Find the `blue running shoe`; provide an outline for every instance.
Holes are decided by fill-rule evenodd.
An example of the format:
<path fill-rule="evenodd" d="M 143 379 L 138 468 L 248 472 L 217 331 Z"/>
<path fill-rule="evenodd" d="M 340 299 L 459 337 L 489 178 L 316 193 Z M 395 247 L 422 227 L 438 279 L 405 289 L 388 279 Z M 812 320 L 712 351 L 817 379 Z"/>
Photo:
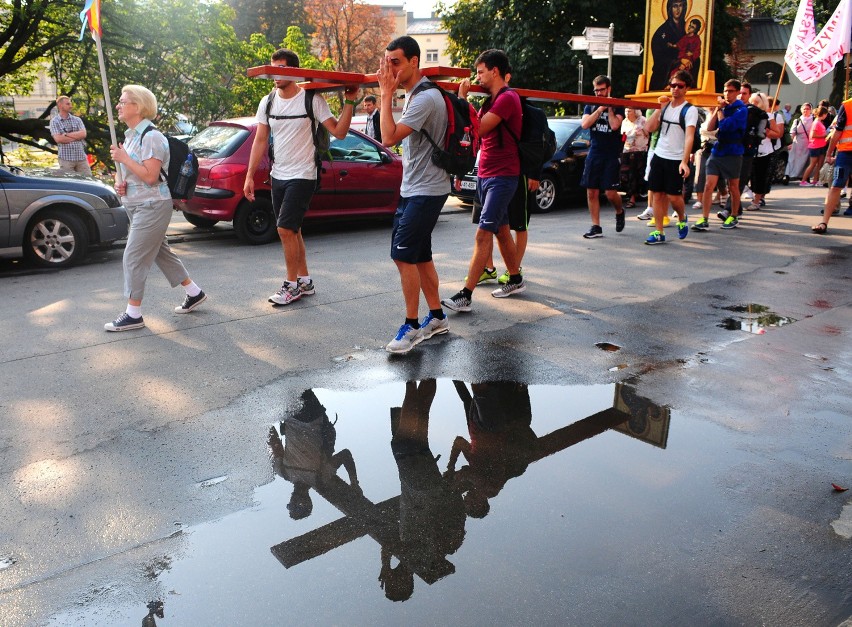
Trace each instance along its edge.
<path fill-rule="evenodd" d="M 664 244 L 666 240 L 664 234 L 657 230 L 651 232 L 645 242 L 647 245 L 651 245 Z"/>
<path fill-rule="evenodd" d="M 683 239 L 687 237 L 689 230 L 688 225 L 686 221 L 682 221 L 677 223 L 678 235 L 679 239 Z"/>

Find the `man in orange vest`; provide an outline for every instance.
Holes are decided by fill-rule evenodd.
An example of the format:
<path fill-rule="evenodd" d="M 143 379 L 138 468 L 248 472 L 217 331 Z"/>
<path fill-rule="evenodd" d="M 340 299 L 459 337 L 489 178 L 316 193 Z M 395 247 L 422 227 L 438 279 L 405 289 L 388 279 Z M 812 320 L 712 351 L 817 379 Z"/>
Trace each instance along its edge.
<path fill-rule="evenodd" d="M 825 199 L 822 221 L 811 228 L 813 232 L 819 234 L 826 234 L 832 213 L 836 210 L 839 204 L 841 192 L 852 173 L 852 98 L 843 102 L 836 118 L 835 125 L 836 130 L 832 135 L 828 146 L 826 162 L 830 164 L 834 162 L 833 177 L 831 187 Z M 852 216 L 852 207 L 843 213 L 847 216 Z"/>

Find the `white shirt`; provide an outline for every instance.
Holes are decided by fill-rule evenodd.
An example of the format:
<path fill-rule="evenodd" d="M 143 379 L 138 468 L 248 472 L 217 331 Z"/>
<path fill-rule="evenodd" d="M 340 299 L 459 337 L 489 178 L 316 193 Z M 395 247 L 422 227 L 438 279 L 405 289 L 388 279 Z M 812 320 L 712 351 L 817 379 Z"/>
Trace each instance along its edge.
<path fill-rule="evenodd" d="M 273 139 L 275 160 L 270 174 L 278 180 L 306 179 L 315 181 L 317 176 L 310 119 L 306 117 L 294 119 L 279 120 L 268 118 L 266 114 L 267 95 L 260 101 L 255 120 L 259 123 L 269 125 Z M 299 87 L 297 95 L 289 99 L 281 98 L 277 89 L 274 94 L 270 112 L 270 116 L 293 116 L 306 115 L 304 90 Z M 328 104 L 321 95 L 313 94 L 313 112 L 318 125 L 332 117 Z"/>
<path fill-rule="evenodd" d="M 660 158 L 679 161 L 683 159 L 685 140 L 685 134 L 680 125 L 680 119 L 681 111 L 686 102 L 678 106 L 664 105 L 661 115 L 659 139 L 653 153 Z M 686 128 L 698 126 L 698 112 L 696 107 L 691 105 L 685 112 L 685 124 Z"/>

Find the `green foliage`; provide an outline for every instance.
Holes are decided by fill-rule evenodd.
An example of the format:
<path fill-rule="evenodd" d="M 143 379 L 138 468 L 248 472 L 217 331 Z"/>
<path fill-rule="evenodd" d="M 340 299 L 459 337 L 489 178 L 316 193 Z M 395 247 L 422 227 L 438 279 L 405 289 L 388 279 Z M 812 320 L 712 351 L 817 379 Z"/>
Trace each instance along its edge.
<path fill-rule="evenodd" d="M 302 32 L 310 32 L 309 25 L 306 17 L 303 0 L 223 0 L 235 11 L 235 17 L 232 23 L 237 36 L 242 41 L 249 41 L 252 34 L 262 34 L 267 41 L 277 44 L 283 41 L 290 26 L 298 26 Z"/>
<path fill-rule="evenodd" d="M 488 48 L 500 48 L 506 51 L 513 66 L 512 86 L 576 93 L 579 73 L 578 64 L 583 63 L 583 92 L 589 94 L 593 77 L 607 72 L 607 60 L 594 60 L 583 51 L 574 52 L 567 44 L 572 36 L 581 34 L 586 26 L 608 27 L 613 22 L 615 41 L 644 42 L 646 0 L 626 0 L 622 2 L 602 2 L 595 0 L 460 0 L 454 5 L 440 5 L 439 10 L 451 41 L 449 51 L 454 63 L 471 67 L 477 55 Z M 718 0 L 716 4 L 713 49 L 710 66 L 728 73 L 723 58 L 736 31 L 724 8 L 740 0 Z M 615 97 L 635 92 L 637 76 L 642 72 L 642 57 L 614 56 L 612 64 L 613 90 Z"/>

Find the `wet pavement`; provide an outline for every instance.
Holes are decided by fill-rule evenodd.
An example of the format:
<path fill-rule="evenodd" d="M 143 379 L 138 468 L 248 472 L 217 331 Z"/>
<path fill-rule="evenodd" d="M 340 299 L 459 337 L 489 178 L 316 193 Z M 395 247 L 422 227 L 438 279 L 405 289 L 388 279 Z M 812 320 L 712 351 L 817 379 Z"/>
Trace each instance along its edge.
<path fill-rule="evenodd" d="M 537 217 L 539 232 L 528 253 L 532 288 L 523 300 L 479 301 L 473 315 L 451 317 L 451 334 L 425 342 L 407 356 L 389 356 L 381 349 L 400 305 L 396 285 L 364 295 L 358 276 L 380 286 L 390 269 L 375 267 L 375 249 L 385 253 L 386 231 L 366 229 L 356 234 L 363 251 L 333 230 L 308 241 L 326 287 L 300 309 L 270 310 L 240 278 L 257 271 L 273 286 L 279 250 L 240 247 L 230 239 L 207 238 L 180 252 L 207 285 L 227 279 L 232 293 L 218 293 L 198 316 L 163 316 L 174 294 L 153 282 L 145 332 L 115 337 L 96 332 L 117 301 L 115 256 L 65 273 L 0 276 L 4 379 L 11 383 L 0 404 L 6 420 L 0 423 L 0 625 L 136 625 L 150 613 L 148 625 L 243 624 L 602 624 L 838 625 L 852 617 L 852 495 L 831 486 L 852 487 L 851 246 L 838 236 L 822 251 L 803 227 L 800 242 L 781 209 L 758 216 L 764 229 L 697 238 L 661 251 L 615 238 L 564 247 L 564 231 L 586 219 L 566 212 Z M 440 250 L 469 247 L 468 216 L 449 213 L 439 225 Z M 439 259 L 442 276 L 464 275 L 454 256 Z M 708 261 L 715 252 L 734 272 Z M 752 247 L 725 248 L 736 237 Z"/>

